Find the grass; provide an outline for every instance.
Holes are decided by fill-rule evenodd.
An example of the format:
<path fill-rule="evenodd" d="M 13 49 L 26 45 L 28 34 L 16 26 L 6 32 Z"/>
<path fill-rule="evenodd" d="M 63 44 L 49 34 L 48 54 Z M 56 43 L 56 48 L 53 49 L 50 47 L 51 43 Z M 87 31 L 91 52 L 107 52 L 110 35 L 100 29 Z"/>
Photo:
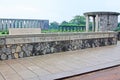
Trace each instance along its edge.
<path fill-rule="evenodd" d="M 0 36 L 2 36 L 9 35 L 7 33 L 2 31 L 1 33 L 0 31 Z"/>

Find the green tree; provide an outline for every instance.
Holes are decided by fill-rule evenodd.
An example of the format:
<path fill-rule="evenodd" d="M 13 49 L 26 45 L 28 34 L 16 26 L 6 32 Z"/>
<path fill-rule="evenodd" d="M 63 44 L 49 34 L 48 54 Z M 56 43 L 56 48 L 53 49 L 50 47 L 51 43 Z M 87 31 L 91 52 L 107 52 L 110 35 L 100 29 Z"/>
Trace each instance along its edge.
<path fill-rule="evenodd" d="M 86 21 L 84 16 L 77 15 L 75 16 L 74 17 L 69 23 L 79 25 L 85 25 Z"/>
<path fill-rule="evenodd" d="M 63 21 L 60 25 L 68 25 L 69 23 L 67 21 Z"/>
<path fill-rule="evenodd" d="M 51 28 L 49 29 L 58 29 L 59 25 L 59 23 L 55 21 L 53 22 L 51 22 L 49 27 Z"/>

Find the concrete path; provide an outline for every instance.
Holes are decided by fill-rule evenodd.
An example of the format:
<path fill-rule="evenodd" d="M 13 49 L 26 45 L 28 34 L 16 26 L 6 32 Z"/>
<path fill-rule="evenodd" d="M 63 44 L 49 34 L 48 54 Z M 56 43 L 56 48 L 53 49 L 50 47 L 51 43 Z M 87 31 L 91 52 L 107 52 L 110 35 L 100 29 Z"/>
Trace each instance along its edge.
<path fill-rule="evenodd" d="M 93 48 L 81 50 L 66 52 L 51 54 L 38 56 L 25 58 L 17 59 L 10 60 L 0 61 L 0 80 L 50 80 L 57 79 L 62 77 L 71 76 L 73 75 L 82 73 L 107 67 L 111 66 L 118 65 L 120 64 L 120 42 L 118 42 L 118 45 L 103 47 Z"/>
<path fill-rule="evenodd" d="M 120 66 L 112 67 L 113 68 L 105 69 L 105 70 L 100 70 L 101 71 L 91 72 L 91 73 L 83 74 L 83 75 L 77 75 L 77 76 L 69 77 L 69 78 L 62 79 L 62 80 L 120 80 Z M 60 80 L 61 80 L 61 79 Z"/>

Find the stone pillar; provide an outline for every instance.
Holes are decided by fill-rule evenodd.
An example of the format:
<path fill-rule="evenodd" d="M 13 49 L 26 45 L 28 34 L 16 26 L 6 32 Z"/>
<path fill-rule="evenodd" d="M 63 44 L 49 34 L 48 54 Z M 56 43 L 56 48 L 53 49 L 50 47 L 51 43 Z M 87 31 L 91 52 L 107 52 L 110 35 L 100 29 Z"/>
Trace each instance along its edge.
<path fill-rule="evenodd" d="M 17 21 L 17 28 L 19 28 L 19 20 L 15 20 Z"/>
<path fill-rule="evenodd" d="M 20 19 L 18 22 L 18 28 L 22 27 L 21 26 L 20 23 L 21 23 Z"/>
<path fill-rule="evenodd" d="M 14 28 L 17 28 L 17 22 L 18 21 L 14 20 L 14 25 L 15 23 Z"/>
<path fill-rule="evenodd" d="M 39 28 L 39 21 L 37 21 L 37 28 Z"/>
<path fill-rule="evenodd" d="M 37 21 L 37 28 L 41 27 L 39 25 L 39 21 Z"/>
<path fill-rule="evenodd" d="M 36 28 L 35 24 L 35 20 L 33 23 L 33 27 Z"/>
<path fill-rule="evenodd" d="M 41 28 L 40 23 L 40 21 L 38 21 L 38 28 Z"/>
<path fill-rule="evenodd" d="M 29 24 L 29 28 L 32 28 L 32 21 L 30 19 Z"/>
<path fill-rule="evenodd" d="M 37 28 L 37 21 L 35 21 L 34 24 L 35 24 L 35 28 Z"/>
<path fill-rule="evenodd" d="M 8 19 L 6 23 L 7 23 L 7 31 L 10 27 L 10 20 Z"/>
<path fill-rule="evenodd" d="M 24 28 L 27 28 L 27 21 L 25 20 Z"/>
<path fill-rule="evenodd" d="M 14 20 L 11 20 L 11 28 L 14 28 Z"/>
<path fill-rule="evenodd" d="M 28 21 L 28 25 L 30 29 L 31 27 L 31 21 Z"/>
<path fill-rule="evenodd" d="M 2 26 L 1 27 L 3 31 L 3 20 L 1 20 L 2 24 L 1 23 Z"/>
<path fill-rule="evenodd" d="M 23 21 L 21 19 L 20 24 L 20 28 L 23 28 Z"/>
<path fill-rule="evenodd" d="M 23 28 L 27 27 L 26 26 L 26 22 L 27 21 L 23 20 Z"/>
<path fill-rule="evenodd" d="M 14 22 L 15 21 L 11 20 L 11 28 L 15 27 L 14 26 Z"/>
<path fill-rule="evenodd" d="M 31 28 L 34 28 L 34 25 L 32 24 L 34 24 L 32 20 L 31 23 Z"/>
<path fill-rule="evenodd" d="M 95 32 L 95 16 L 93 16 L 93 22 L 92 27 L 92 31 Z"/>
<path fill-rule="evenodd" d="M 9 28 L 11 28 L 11 20 L 9 20 Z M 9 29 L 8 28 L 8 30 L 9 30 Z"/>
<path fill-rule="evenodd" d="M 6 26 L 5 25 L 5 20 L 3 20 L 3 29 L 4 31 Z"/>
<path fill-rule="evenodd" d="M 29 23 L 29 28 L 31 28 L 31 21 L 29 21 L 29 22 L 28 25 Z"/>
<path fill-rule="evenodd" d="M 98 23 L 99 19 L 97 14 L 96 17 L 96 25 L 95 32 L 98 32 L 98 26 L 100 25 Z"/>
<path fill-rule="evenodd" d="M 2 31 L 2 20 L 0 20 L 0 31 Z"/>
<path fill-rule="evenodd" d="M 31 28 L 35 28 L 33 26 L 33 21 L 30 22 Z"/>
<path fill-rule="evenodd" d="M 6 19 L 4 23 L 5 25 L 4 31 L 5 29 L 6 31 L 8 27 L 7 23 L 7 20 Z"/>
<path fill-rule="evenodd" d="M 89 30 L 89 16 L 87 14 L 86 19 L 86 32 L 90 31 Z"/>
<path fill-rule="evenodd" d="M 27 21 L 27 25 L 26 28 L 29 28 L 29 21 L 27 19 L 26 23 Z"/>
<path fill-rule="evenodd" d="M 4 24 L 4 20 L 2 20 L 2 27 L 3 31 L 5 27 Z"/>
<path fill-rule="evenodd" d="M 25 20 L 24 24 L 24 28 L 27 28 L 27 21 Z"/>

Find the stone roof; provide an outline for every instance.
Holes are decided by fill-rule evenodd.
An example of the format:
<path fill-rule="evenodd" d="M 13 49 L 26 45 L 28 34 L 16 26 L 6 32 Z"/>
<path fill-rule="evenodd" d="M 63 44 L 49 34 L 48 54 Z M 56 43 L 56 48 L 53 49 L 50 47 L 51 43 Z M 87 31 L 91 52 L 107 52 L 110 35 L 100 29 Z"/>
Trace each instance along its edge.
<path fill-rule="evenodd" d="M 120 13 L 116 12 L 108 12 L 102 11 L 104 12 L 87 12 L 83 14 L 85 15 L 94 16 L 98 14 L 99 15 L 120 15 Z"/>

